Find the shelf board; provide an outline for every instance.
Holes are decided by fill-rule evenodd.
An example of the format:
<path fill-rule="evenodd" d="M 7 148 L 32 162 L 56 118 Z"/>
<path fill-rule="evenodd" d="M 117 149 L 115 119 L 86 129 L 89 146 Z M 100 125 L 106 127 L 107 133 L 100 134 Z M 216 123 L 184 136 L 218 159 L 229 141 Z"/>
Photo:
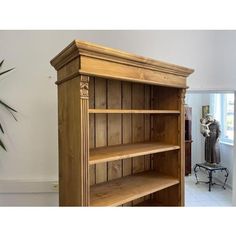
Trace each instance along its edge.
<path fill-rule="evenodd" d="M 114 180 L 99 184 L 91 186 L 90 191 L 90 206 L 118 206 L 134 200 L 147 195 L 161 190 L 180 183 L 178 179 L 170 176 L 163 175 L 159 173 L 152 171 L 144 172 L 130 176 L 128 176 Z"/>
<path fill-rule="evenodd" d="M 152 154 L 162 152 L 170 151 L 180 149 L 180 146 L 174 145 L 155 142 L 143 142 L 145 143 L 127 144 L 110 146 L 106 147 L 102 147 L 90 149 L 90 154 L 89 163 L 90 165 L 95 164 L 117 160 L 130 158 L 138 156 Z"/>
<path fill-rule="evenodd" d="M 148 207 L 151 206 L 149 207 L 154 206 L 164 206 L 155 199 L 152 200 L 148 199 L 150 200 L 145 200 L 140 203 L 139 203 L 133 206 L 138 207 Z"/>
<path fill-rule="evenodd" d="M 91 114 L 97 113 L 101 113 L 122 114 L 180 114 L 180 111 L 176 110 L 135 110 L 129 109 L 131 110 L 123 109 L 89 109 L 89 113 L 93 113 Z"/>

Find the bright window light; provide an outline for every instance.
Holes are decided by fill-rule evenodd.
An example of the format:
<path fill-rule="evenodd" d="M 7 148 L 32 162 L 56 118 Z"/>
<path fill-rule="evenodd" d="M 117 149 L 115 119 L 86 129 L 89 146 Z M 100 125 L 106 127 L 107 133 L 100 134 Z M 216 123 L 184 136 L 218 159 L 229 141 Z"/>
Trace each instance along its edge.
<path fill-rule="evenodd" d="M 233 143 L 234 137 L 234 94 L 222 94 L 221 97 L 221 103 L 222 111 L 221 115 L 222 125 L 222 129 L 221 140 L 224 142 L 229 143 Z"/>
<path fill-rule="evenodd" d="M 213 109 L 212 110 L 212 114 L 214 115 L 215 119 L 219 121 L 221 130 L 220 141 L 224 143 L 233 144 L 234 140 L 234 93 L 226 93 L 222 94 L 215 94 L 212 96 L 211 103 Z"/>

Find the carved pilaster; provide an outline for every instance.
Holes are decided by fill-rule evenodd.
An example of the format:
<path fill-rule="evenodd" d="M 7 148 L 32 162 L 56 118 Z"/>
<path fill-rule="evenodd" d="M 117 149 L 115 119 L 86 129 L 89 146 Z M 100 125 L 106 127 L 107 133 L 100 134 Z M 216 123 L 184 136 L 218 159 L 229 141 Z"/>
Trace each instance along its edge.
<path fill-rule="evenodd" d="M 89 97 L 89 78 L 90 77 L 86 76 L 81 75 L 80 80 L 80 95 L 82 99 L 88 99 Z"/>
<path fill-rule="evenodd" d="M 89 116 L 88 112 L 89 106 L 89 78 L 90 77 L 81 75 L 80 80 L 80 117 L 81 123 L 80 121 L 81 139 L 81 170 L 82 176 L 81 174 L 82 182 L 81 180 L 82 189 L 81 187 L 82 193 L 82 206 L 88 206 L 89 204 L 89 173 Z"/>
<path fill-rule="evenodd" d="M 181 89 L 180 91 L 179 98 L 182 106 L 183 105 L 185 104 L 185 101 L 186 89 Z"/>

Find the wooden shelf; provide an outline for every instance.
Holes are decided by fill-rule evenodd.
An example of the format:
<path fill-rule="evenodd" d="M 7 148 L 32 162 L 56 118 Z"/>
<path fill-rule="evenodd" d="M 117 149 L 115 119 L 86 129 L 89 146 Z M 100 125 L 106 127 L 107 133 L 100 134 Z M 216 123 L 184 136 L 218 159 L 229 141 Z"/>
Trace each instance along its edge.
<path fill-rule="evenodd" d="M 90 149 L 90 154 L 89 163 L 90 165 L 104 162 L 113 161 L 117 160 L 130 158 L 138 156 L 145 155 L 162 152 L 170 151 L 180 149 L 180 147 L 176 145 L 167 144 L 154 142 L 146 142 L 142 143 L 131 144 L 117 145 Z"/>
<path fill-rule="evenodd" d="M 137 204 L 136 204 L 132 206 L 139 207 L 152 207 L 165 206 L 163 207 L 172 206 L 176 206 L 174 205 L 170 205 L 172 204 L 167 205 L 163 204 L 163 202 L 157 200 L 159 199 L 148 199 L 150 200 L 145 200 Z"/>
<path fill-rule="evenodd" d="M 151 206 L 149 207 L 154 206 L 162 206 L 158 201 L 153 199 L 154 200 L 149 200 L 151 199 L 147 200 L 144 200 L 143 202 L 133 205 L 136 207 L 148 207 Z"/>
<path fill-rule="evenodd" d="M 139 198 L 144 196 L 158 191 L 169 187 L 175 185 L 179 183 L 179 180 L 173 177 L 168 176 L 157 173 L 153 171 L 147 171 L 149 172 L 144 172 L 130 176 L 128 176 L 118 179 L 103 183 L 91 186 L 90 191 L 90 206 L 118 206 Z"/>
<path fill-rule="evenodd" d="M 94 114 L 94 113 L 98 113 L 103 114 L 103 113 L 108 114 L 108 113 L 115 114 L 180 114 L 180 111 L 176 110 L 138 110 L 116 109 L 89 109 L 89 113 Z"/>

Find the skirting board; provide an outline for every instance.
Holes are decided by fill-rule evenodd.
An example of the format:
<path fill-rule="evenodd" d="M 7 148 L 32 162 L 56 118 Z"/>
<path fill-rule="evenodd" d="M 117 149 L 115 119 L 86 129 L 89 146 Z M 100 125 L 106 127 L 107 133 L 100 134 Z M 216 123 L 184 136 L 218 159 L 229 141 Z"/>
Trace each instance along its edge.
<path fill-rule="evenodd" d="M 58 191 L 58 183 L 57 181 L 49 180 L 44 181 L 40 180 L 0 180 L 0 194 L 19 193 L 57 193 Z"/>

